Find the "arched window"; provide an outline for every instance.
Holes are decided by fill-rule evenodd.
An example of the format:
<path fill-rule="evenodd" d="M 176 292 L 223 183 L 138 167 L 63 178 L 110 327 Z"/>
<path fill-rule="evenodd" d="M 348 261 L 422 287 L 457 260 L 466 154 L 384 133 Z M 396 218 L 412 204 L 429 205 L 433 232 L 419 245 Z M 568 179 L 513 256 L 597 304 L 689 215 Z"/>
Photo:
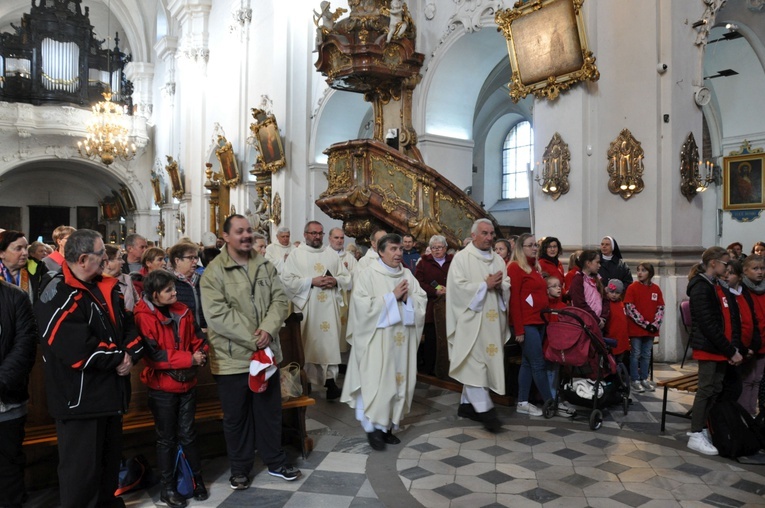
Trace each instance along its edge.
<path fill-rule="evenodd" d="M 529 190 L 528 171 L 531 167 L 533 159 L 533 133 L 530 122 L 524 121 L 515 125 L 508 134 L 503 147 L 502 160 L 503 169 L 502 174 L 502 199 L 529 198 Z"/>

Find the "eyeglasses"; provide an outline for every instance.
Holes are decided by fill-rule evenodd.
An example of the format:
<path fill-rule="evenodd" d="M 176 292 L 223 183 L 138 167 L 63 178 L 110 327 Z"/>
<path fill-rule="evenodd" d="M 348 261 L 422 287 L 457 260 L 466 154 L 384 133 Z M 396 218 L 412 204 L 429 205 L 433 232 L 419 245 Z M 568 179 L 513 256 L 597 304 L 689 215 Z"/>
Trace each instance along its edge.
<path fill-rule="evenodd" d="M 441 250 L 446 249 L 446 246 L 442 245 L 437 245 L 429 247 L 431 248 L 429 249 L 433 250 Z"/>
<path fill-rule="evenodd" d="M 199 256 L 181 256 L 180 260 L 181 259 L 183 259 L 197 261 L 200 259 Z"/>
<path fill-rule="evenodd" d="M 534 243 L 535 244 L 525 244 L 521 246 L 524 248 L 538 248 L 538 245 Z"/>
<path fill-rule="evenodd" d="M 729 263 L 730 262 L 719 260 L 720 259 L 716 260 L 718 262 L 722 264 L 727 267 Z"/>
<path fill-rule="evenodd" d="M 325 233 L 323 232 L 313 232 L 310 231 L 306 232 L 306 234 L 314 236 L 324 236 Z"/>
<path fill-rule="evenodd" d="M 96 251 L 86 252 L 83 254 L 88 254 L 97 256 L 98 257 L 103 257 L 106 251 L 104 250 L 106 249 L 101 249 L 100 251 Z"/>

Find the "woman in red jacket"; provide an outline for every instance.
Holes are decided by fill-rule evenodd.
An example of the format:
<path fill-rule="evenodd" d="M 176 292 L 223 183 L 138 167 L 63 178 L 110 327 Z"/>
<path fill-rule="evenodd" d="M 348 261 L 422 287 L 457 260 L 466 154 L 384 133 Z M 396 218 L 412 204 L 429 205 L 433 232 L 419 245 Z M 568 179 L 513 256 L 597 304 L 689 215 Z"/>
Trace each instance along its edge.
<path fill-rule="evenodd" d="M 741 366 L 742 382 L 742 393 L 738 402 L 752 414 L 757 413 L 758 401 L 758 394 L 762 393 L 761 385 L 765 366 L 765 283 L 763 279 L 765 275 L 765 259 L 761 256 L 754 254 L 747 257 L 743 262 L 742 273 L 739 277 L 741 284 L 741 297 L 746 304 L 738 300 L 742 322 L 742 340 L 744 331 L 743 316 L 747 311 L 751 314 L 752 326 L 752 342 L 747 345 L 753 353 L 754 358 L 750 358 Z M 762 395 L 760 395 L 759 407 L 763 410 L 763 402 Z M 732 293 L 733 288 L 729 281 Z"/>
<path fill-rule="evenodd" d="M 161 501 L 171 508 L 186 506 L 186 500 L 175 491 L 174 468 L 179 443 L 182 447 L 194 475 L 195 485 L 193 496 L 197 501 L 209 498 L 201 476 L 201 461 L 195 441 L 196 436 L 194 424 L 196 406 L 195 387 L 197 382 L 196 367 L 205 365 L 208 346 L 200 329 L 188 307 L 178 302 L 175 288 L 176 278 L 165 270 L 156 270 L 147 274 L 143 281 L 144 295 L 135 307 L 134 314 L 137 328 L 144 341 L 147 353 L 144 359 L 146 366 L 141 374 L 141 381 L 148 386 L 148 405 L 155 419 L 157 462 L 162 481 Z"/>
<path fill-rule="evenodd" d="M 533 235 L 526 233 L 521 235 L 516 242 L 511 262 L 508 266 L 508 275 L 511 280 L 511 293 L 509 309 L 510 317 L 517 341 L 522 347 L 522 361 L 519 373 L 519 384 L 517 413 L 541 416 L 543 411 L 528 402 L 531 386 L 532 378 L 545 402 L 552 399 L 542 347 L 543 339 L 543 322 L 540 311 L 548 306 L 547 285 L 538 268 L 536 256 L 538 247 Z"/>
<path fill-rule="evenodd" d="M 540 246 L 539 253 L 539 267 L 543 275 L 554 276 L 558 278 L 561 282 L 565 292 L 565 272 L 562 263 L 558 260 L 562 250 L 560 242 L 557 238 L 549 236 L 543 239 Z"/>

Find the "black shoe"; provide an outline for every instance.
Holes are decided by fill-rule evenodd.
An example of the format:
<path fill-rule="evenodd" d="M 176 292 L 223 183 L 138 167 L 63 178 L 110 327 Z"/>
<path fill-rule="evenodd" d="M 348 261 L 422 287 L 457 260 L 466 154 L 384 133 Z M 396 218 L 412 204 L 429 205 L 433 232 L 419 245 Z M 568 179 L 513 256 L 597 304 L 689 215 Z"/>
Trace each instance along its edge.
<path fill-rule="evenodd" d="M 187 506 L 187 501 L 181 496 L 175 490 L 172 486 L 167 486 L 163 485 L 161 491 L 160 497 L 160 501 L 170 508 L 183 508 Z"/>
<path fill-rule="evenodd" d="M 325 383 L 325 387 L 327 388 L 327 392 L 326 396 L 327 400 L 336 400 L 340 398 L 342 391 L 336 384 L 334 379 L 327 379 Z"/>
<path fill-rule="evenodd" d="M 401 443 L 400 439 L 393 435 L 391 430 L 389 430 L 389 431 L 383 434 L 383 439 L 386 444 L 395 445 L 399 444 Z"/>
<path fill-rule="evenodd" d="M 368 441 L 371 447 L 375 450 L 380 451 L 384 451 L 386 448 L 385 434 L 382 430 L 376 429 L 372 432 L 367 432 Z"/>
<path fill-rule="evenodd" d="M 457 415 L 458 413 L 458 417 L 467 418 L 474 421 L 482 422 L 481 418 L 478 415 L 473 407 L 470 403 L 459 404 Z"/>
<path fill-rule="evenodd" d="M 493 408 L 488 411 L 481 413 L 476 413 L 480 420 L 484 424 L 484 428 L 488 431 L 494 433 L 501 431 L 502 427 L 502 423 L 497 416 L 495 408 Z"/>
<path fill-rule="evenodd" d="M 251 480 L 247 475 L 232 475 L 229 480 L 230 482 L 230 487 L 234 490 L 244 490 L 249 488 Z"/>
<path fill-rule="evenodd" d="M 194 479 L 195 485 L 193 492 L 193 498 L 198 501 L 203 501 L 209 498 L 209 494 L 204 484 L 201 474 L 197 474 L 199 475 L 194 475 Z"/>
<path fill-rule="evenodd" d="M 284 465 L 279 468 L 274 470 L 269 469 L 268 474 L 272 476 L 279 477 L 285 480 L 290 481 L 296 480 L 302 474 L 300 470 L 290 465 Z"/>

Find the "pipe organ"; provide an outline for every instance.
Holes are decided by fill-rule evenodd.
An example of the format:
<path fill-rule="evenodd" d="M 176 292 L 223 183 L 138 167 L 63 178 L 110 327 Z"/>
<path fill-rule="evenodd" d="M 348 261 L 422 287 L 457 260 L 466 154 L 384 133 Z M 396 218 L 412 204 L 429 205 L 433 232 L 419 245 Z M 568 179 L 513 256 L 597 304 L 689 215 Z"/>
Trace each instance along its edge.
<path fill-rule="evenodd" d="M 0 33 L 0 100 L 11 102 L 22 102 L 34 104 L 59 103 L 91 104 L 102 100 L 102 94 L 108 86 L 112 92 L 112 101 L 127 107 L 128 113 L 132 113 L 132 85 L 124 76 L 124 68 L 131 58 L 120 50 L 118 33 L 114 40 L 114 46 L 107 42 L 96 38 L 89 17 L 89 8 L 81 6 L 82 0 L 32 0 L 30 12 L 23 15 L 20 25 L 11 24 L 12 32 Z"/>

